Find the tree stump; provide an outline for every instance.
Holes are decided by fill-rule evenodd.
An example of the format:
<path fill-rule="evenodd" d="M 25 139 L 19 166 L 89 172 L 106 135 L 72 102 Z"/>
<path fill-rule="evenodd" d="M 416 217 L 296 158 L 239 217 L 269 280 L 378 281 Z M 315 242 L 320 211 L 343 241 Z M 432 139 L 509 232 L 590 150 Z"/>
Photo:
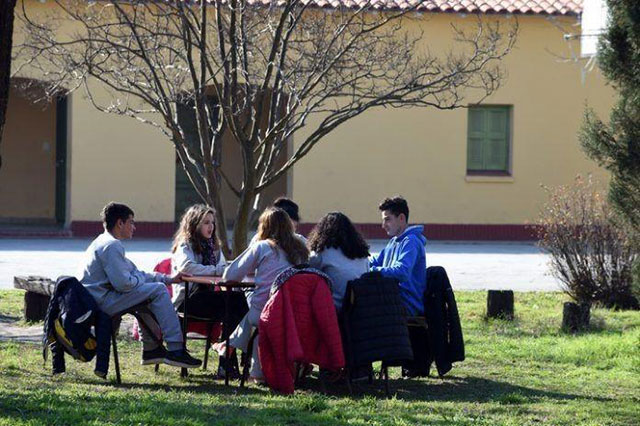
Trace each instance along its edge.
<path fill-rule="evenodd" d="M 26 291 L 24 298 L 24 317 L 26 321 L 43 321 L 45 318 L 50 298 L 50 296 L 32 292 Z"/>
<path fill-rule="evenodd" d="M 566 332 L 574 333 L 578 331 L 587 329 L 589 327 L 590 317 L 590 304 L 584 303 L 579 304 L 572 302 L 565 302 L 564 305 L 563 310 L 562 329 Z"/>
<path fill-rule="evenodd" d="M 489 290 L 487 296 L 487 318 L 499 318 L 508 320 L 512 320 L 514 317 L 514 294 L 512 290 Z"/>
<path fill-rule="evenodd" d="M 24 298 L 24 317 L 26 321 L 41 321 L 45 318 L 50 298 L 55 288 L 55 282 L 49 278 L 38 276 L 14 276 L 14 287 L 18 289 L 26 290 Z"/>

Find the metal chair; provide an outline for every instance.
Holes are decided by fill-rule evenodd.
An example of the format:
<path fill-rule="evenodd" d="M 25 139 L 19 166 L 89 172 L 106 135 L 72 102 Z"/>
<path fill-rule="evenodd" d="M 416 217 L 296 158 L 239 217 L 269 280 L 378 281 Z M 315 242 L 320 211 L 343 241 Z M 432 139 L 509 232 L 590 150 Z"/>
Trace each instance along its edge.
<path fill-rule="evenodd" d="M 129 314 L 135 316 L 140 326 L 144 328 L 146 333 L 154 339 L 158 344 L 162 344 L 161 338 L 154 333 L 143 318 L 143 316 L 149 316 L 155 320 L 155 317 L 149 308 L 148 302 L 144 302 L 121 311 L 111 316 L 112 326 L 112 333 L 111 337 L 114 363 L 116 372 L 116 382 L 121 385 L 121 377 L 117 347 L 117 340 L 116 338 L 119 330 L 119 326 L 122 316 Z M 155 370 L 157 373 L 158 369 L 158 365 L 156 365 Z"/>
<path fill-rule="evenodd" d="M 208 318 L 202 318 L 188 314 L 188 297 L 185 296 L 185 299 L 183 303 L 183 311 L 177 313 L 182 327 L 184 344 L 186 349 L 187 339 L 196 340 L 206 340 L 205 349 L 205 355 L 202 366 L 203 370 L 207 369 L 210 347 L 211 349 L 211 336 L 215 325 L 220 324 L 220 320 L 212 320 Z M 206 336 L 203 337 L 197 336 L 188 337 L 188 326 L 190 321 L 202 323 L 206 323 L 207 326 L 206 331 Z M 181 377 L 188 377 L 188 372 L 186 368 L 181 368 Z M 185 282 L 185 295 L 189 294 L 190 282 Z"/>

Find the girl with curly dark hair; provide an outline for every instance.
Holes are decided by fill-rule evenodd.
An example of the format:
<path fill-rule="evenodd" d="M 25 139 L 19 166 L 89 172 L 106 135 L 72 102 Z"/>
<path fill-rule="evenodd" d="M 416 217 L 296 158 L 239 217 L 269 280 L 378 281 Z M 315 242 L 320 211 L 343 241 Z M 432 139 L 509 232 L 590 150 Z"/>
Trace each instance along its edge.
<path fill-rule="evenodd" d="M 312 252 L 309 263 L 313 267 L 321 270 L 331 277 L 333 282 L 332 292 L 334 303 L 337 309 L 341 309 L 348 281 L 358 278 L 364 273 L 368 271 L 369 265 L 369 246 L 347 216 L 340 212 L 331 212 L 324 216 L 311 232 L 308 242 L 308 246 Z"/>

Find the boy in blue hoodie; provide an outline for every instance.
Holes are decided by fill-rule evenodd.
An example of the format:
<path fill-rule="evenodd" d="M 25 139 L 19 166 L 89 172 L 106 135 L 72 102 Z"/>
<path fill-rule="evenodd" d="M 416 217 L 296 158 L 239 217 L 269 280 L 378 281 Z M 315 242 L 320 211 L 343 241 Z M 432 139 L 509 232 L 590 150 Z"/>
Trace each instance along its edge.
<path fill-rule="evenodd" d="M 409 209 L 406 200 L 400 197 L 386 198 L 379 206 L 382 218 L 382 227 L 391 238 L 386 246 L 377 257 L 372 257 L 370 261 L 371 271 L 379 271 L 384 276 L 399 279 L 400 292 L 409 316 L 424 315 L 424 304 L 423 297 L 426 286 L 426 263 L 425 250 L 426 238 L 422 235 L 423 225 L 408 226 Z"/>

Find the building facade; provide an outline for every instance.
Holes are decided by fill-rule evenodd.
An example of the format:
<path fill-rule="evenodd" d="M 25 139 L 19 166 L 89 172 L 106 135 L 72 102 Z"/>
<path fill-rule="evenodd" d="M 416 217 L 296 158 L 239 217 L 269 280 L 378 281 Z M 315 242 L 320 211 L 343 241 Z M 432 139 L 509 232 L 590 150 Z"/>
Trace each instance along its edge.
<path fill-rule="evenodd" d="M 568 184 L 578 175 L 592 173 L 605 184 L 608 175 L 585 156 L 579 145 L 578 133 L 586 105 L 593 108 L 602 117 L 607 117 L 616 93 L 606 85 L 597 67 L 587 68 L 588 58 L 580 58 L 580 40 L 565 40 L 563 27 L 579 34 L 581 6 L 580 0 L 534 1 L 483 2 L 484 8 L 467 1 L 436 1 L 433 8 L 412 16 L 411 23 L 424 32 L 424 48 L 443 53 L 451 41 L 451 24 L 467 29 L 475 25 L 475 11 L 510 26 L 516 20 L 520 29 L 516 44 L 503 63 L 507 77 L 498 91 L 478 105 L 470 102 L 466 108 L 444 111 L 426 108 L 384 109 L 370 111 L 342 125 L 322 140 L 265 198 L 287 195 L 300 204 L 304 231 L 328 211 L 343 211 L 370 237 L 383 237 L 377 203 L 387 196 L 400 194 L 409 201 L 411 223 L 427 224 L 426 237 L 434 239 L 530 239 L 533 233 L 527 226 L 535 220 L 547 197 L 544 187 Z M 173 232 L 175 220 L 185 200 L 184 185 L 171 142 L 158 131 L 135 120 L 101 113 L 93 108 L 80 90 L 46 105 L 31 104 L 20 92 L 11 95 L 2 150 L 4 164 L 0 174 L 0 223 L 21 224 L 57 224 L 77 236 L 91 235 L 100 229 L 99 211 L 107 201 L 116 200 L 129 204 L 135 210 L 139 236 L 168 236 Z M 19 42 L 20 22 L 16 23 L 16 38 Z M 30 7 L 50 7 L 34 1 Z"/>

